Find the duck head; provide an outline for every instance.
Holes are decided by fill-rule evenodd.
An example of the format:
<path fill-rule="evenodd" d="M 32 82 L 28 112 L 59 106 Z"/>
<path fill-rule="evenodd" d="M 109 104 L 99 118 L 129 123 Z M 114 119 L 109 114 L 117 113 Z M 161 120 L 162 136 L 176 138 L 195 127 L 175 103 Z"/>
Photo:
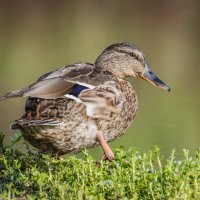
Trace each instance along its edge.
<path fill-rule="evenodd" d="M 105 49 L 102 53 L 97 59 L 94 65 L 105 68 L 112 73 L 117 77 L 123 79 L 127 77 L 139 77 L 149 82 L 154 85 L 166 90 L 170 91 L 170 88 L 162 81 L 161 81 L 151 69 L 148 64 L 144 55 L 136 46 L 128 43 L 122 42 L 124 43 L 117 43 L 113 44 Z"/>

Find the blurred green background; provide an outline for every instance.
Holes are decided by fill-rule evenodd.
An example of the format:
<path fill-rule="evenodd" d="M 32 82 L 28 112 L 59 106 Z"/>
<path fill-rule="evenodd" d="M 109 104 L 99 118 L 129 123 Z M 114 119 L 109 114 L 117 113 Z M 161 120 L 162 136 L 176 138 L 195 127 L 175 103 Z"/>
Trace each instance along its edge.
<path fill-rule="evenodd" d="M 131 79 L 134 88 L 138 94 L 139 102 L 139 108 L 137 116 L 128 132 L 116 141 L 111 143 L 112 148 L 122 145 L 127 149 L 132 146 L 143 152 L 151 149 L 154 145 L 158 145 L 164 154 L 168 154 L 174 147 L 179 153 L 183 148 L 187 148 L 193 153 L 199 148 L 200 134 L 200 125 L 199 121 L 200 109 L 200 68 L 198 59 L 200 50 L 200 28 L 199 24 L 200 14 L 200 1 L 174 0 L 131 1 L 107 0 L 96 1 L 92 0 L 78 1 L 57 1 L 53 0 L 43 1 L 20 0 L 16 1 L 1 1 L 0 3 L 0 91 L 1 95 L 11 90 L 21 88 L 35 81 L 38 77 L 46 72 L 65 65 L 80 61 L 94 62 L 103 49 L 114 42 L 125 41 L 136 44 L 146 54 L 148 62 L 155 73 L 172 88 L 172 92 L 167 92 L 138 79 Z M 23 114 L 25 99 L 21 98 L 0 102 L 0 129 L 6 136 L 6 142 L 9 143 L 9 136 L 13 134 L 9 129 L 9 125 Z M 94 155 L 101 155 L 100 147 L 90 151 Z M 23 148 L 20 144 L 17 148 Z"/>

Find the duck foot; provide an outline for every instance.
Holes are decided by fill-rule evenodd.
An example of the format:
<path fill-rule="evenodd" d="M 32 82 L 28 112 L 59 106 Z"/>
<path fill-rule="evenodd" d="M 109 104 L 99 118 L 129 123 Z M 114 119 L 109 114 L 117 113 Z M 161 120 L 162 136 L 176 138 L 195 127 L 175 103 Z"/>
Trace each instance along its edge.
<path fill-rule="evenodd" d="M 101 160 L 106 160 L 111 161 L 115 159 L 114 154 L 112 155 L 107 156 L 109 155 L 107 155 L 106 157 L 105 152 L 101 158 Z"/>
<path fill-rule="evenodd" d="M 109 146 L 106 142 L 103 136 L 103 135 L 102 131 L 99 131 L 98 129 L 97 134 L 97 138 L 99 142 L 103 149 L 104 153 L 103 157 L 100 159 L 107 160 L 111 161 L 115 159 L 114 154 Z"/>

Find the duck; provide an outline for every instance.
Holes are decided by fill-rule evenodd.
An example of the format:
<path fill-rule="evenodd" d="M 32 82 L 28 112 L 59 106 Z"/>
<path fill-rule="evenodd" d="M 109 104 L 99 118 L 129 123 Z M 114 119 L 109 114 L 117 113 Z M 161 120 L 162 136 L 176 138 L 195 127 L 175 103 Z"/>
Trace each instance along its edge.
<path fill-rule="evenodd" d="M 94 64 L 83 62 L 79 62 L 56 69 L 41 76 L 37 81 L 30 85 L 21 89 L 10 92 L 0 97 L 1 100 L 18 97 L 23 97 L 27 98 L 25 105 L 25 113 L 11 125 L 11 130 L 19 130 L 26 141 L 43 153 L 48 153 L 54 155 L 61 155 L 71 153 L 77 153 L 85 149 L 92 148 L 101 145 L 104 153 L 104 158 L 111 161 L 115 158 L 114 154 L 108 143 L 123 135 L 130 126 L 136 115 L 138 107 L 138 100 L 137 95 L 127 77 L 138 77 L 156 86 L 165 90 L 170 91 L 169 86 L 159 79 L 149 66 L 143 52 L 133 44 L 126 42 L 119 42 L 110 45 L 99 55 Z"/>

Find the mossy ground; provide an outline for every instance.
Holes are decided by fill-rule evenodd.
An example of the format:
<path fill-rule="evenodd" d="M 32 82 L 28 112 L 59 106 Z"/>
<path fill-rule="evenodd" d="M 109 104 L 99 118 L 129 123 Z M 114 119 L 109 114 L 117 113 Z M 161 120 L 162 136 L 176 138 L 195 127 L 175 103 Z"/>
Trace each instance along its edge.
<path fill-rule="evenodd" d="M 165 160 L 161 158 L 158 147 L 147 153 L 140 154 L 135 148 L 125 151 L 122 148 L 115 150 L 116 160 L 111 162 L 103 161 L 98 162 L 84 151 L 85 159 L 76 158 L 76 156 L 71 156 L 65 159 L 61 158 L 54 158 L 47 155 L 38 154 L 34 151 L 29 149 L 25 154 L 13 148 L 13 146 L 19 139 L 18 135 L 12 139 L 12 145 L 7 145 L 3 144 L 3 137 L 1 134 L 0 141 L 0 199 L 90 199 L 179 199 L 200 199 L 200 150 L 197 151 L 195 157 L 190 157 L 188 150 L 183 150 L 184 159 L 180 161 L 176 160 L 175 155 L 175 151 L 172 151 L 171 156 Z"/>

